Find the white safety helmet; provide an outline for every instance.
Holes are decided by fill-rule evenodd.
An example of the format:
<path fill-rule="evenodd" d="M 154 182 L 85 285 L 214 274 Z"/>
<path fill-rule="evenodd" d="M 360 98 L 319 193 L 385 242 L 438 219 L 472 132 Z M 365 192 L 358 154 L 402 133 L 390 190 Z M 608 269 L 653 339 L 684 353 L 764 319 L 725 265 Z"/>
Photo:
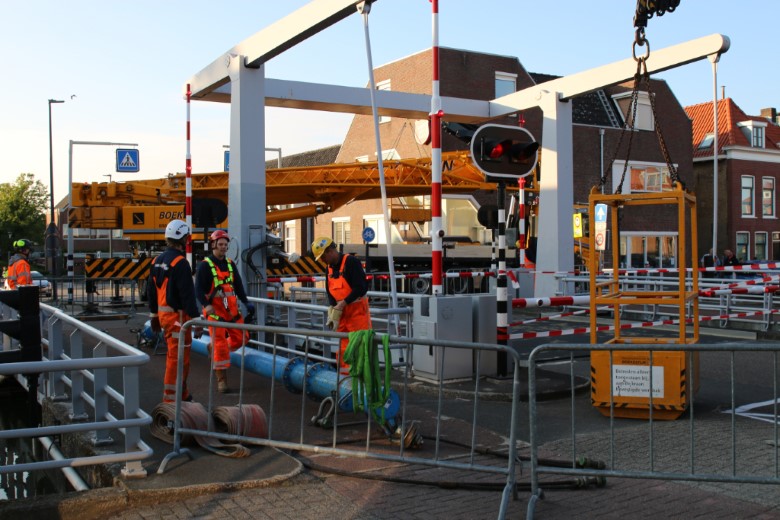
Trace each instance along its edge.
<path fill-rule="evenodd" d="M 178 241 L 183 240 L 186 236 L 190 234 L 190 229 L 187 223 L 179 219 L 175 219 L 170 222 L 167 226 L 165 232 L 165 238 L 174 240 Z"/>

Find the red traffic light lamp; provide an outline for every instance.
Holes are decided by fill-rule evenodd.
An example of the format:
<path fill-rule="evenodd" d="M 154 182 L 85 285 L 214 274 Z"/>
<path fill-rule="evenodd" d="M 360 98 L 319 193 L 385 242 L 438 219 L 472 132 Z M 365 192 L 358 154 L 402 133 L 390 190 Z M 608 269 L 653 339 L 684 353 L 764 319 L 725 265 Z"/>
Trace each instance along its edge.
<path fill-rule="evenodd" d="M 488 176 L 514 179 L 523 177 L 531 173 L 536 165 L 539 146 L 530 132 L 524 128 L 512 126 L 492 124 L 488 124 L 480 127 L 474 134 L 471 140 L 471 154 L 476 166 Z"/>

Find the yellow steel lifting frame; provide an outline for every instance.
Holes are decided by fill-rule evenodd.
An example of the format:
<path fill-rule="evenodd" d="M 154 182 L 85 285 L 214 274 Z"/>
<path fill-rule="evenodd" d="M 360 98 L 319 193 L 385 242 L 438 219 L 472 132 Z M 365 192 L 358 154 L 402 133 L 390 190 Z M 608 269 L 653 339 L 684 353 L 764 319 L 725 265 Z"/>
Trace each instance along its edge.
<path fill-rule="evenodd" d="M 594 187 L 589 197 L 590 237 L 596 237 L 595 208 L 597 204 L 607 204 L 613 269 L 608 281 L 597 281 L 599 255 L 591 254 L 588 260 L 590 275 L 590 310 L 591 344 L 599 343 L 597 336 L 597 308 L 610 307 L 614 316 L 614 336 L 603 343 L 643 345 L 664 344 L 694 344 L 699 342 L 698 304 L 697 235 L 696 197 L 676 182 L 672 190 L 655 193 L 601 194 Z M 654 419 L 675 419 L 687 409 L 691 391 L 696 392 L 698 385 L 698 355 L 686 359 L 684 352 L 661 352 L 653 354 L 645 350 L 599 351 L 591 354 L 592 403 L 602 414 L 622 417 L 647 418 L 651 412 Z M 618 226 L 619 210 L 627 211 L 649 205 L 668 205 L 676 208 L 678 237 L 677 252 L 678 290 L 626 290 L 626 280 L 619 269 L 620 237 Z M 639 305 L 660 305 L 676 307 L 680 320 L 676 335 L 665 337 L 625 337 L 621 328 L 621 314 L 626 307 Z M 690 260 L 692 267 L 692 284 L 686 278 L 686 268 Z M 689 308 L 691 312 L 691 333 L 686 327 Z M 652 395 L 648 383 L 649 378 L 654 378 Z M 690 376 L 692 368 L 694 373 L 693 381 Z"/>

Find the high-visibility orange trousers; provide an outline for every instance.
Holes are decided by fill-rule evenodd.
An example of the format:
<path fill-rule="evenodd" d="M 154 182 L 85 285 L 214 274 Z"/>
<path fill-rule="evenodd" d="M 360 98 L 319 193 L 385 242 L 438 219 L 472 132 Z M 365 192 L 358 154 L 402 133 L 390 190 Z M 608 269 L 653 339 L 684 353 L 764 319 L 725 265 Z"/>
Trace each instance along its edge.
<path fill-rule="evenodd" d="M 342 312 L 336 332 L 351 332 L 361 330 L 368 330 L 372 328 L 368 302 L 368 298 L 364 297 L 350 304 L 346 305 Z M 349 365 L 343 361 L 344 356 L 349 342 L 348 338 L 344 338 L 340 340 L 340 347 L 338 357 L 339 370 L 342 376 L 349 375 Z"/>
<path fill-rule="evenodd" d="M 158 316 L 167 346 L 166 368 L 164 378 L 163 403 L 175 403 L 179 337 L 182 324 L 191 319 L 182 311 L 178 312 L 159 312 Z M 190 396 L 187 385 L 187 380 L 190 367 L 190 354 L 192 342 L 191 332 L 189 328 L 185 335 L 184 342 L 182 384 L 182 400 L 187 400 Z"/>
<path fill-rule="evenodd" d="M 209 326 L 209 334 L 211 339 L 213 355 L 213 361 L 212 368 L 215 370 L 224 370 L 230 367 L 230 353 L 248 343 L 249 339 L 249 332 L 240 329 L 224 328 L 216 326 Z M 208 320 L 217 324 L 221 322 L 209 316 Z M 244 324 L 244 318 L 242 317 L 233 323 Z"/>

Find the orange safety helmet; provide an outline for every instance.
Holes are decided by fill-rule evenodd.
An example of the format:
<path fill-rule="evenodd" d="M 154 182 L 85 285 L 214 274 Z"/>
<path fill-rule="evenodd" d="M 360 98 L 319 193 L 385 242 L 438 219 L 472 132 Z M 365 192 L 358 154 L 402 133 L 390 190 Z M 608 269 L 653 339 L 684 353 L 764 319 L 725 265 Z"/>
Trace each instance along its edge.
<path fill-rule="evenodd" d="M 225 238 L 229 243 L 230 239 L 230 235 L 225 231 L 219 229 L 212 232 L 209 238 L 210 247 L 214 247 L 216 242 L 220 239 Z"/>

